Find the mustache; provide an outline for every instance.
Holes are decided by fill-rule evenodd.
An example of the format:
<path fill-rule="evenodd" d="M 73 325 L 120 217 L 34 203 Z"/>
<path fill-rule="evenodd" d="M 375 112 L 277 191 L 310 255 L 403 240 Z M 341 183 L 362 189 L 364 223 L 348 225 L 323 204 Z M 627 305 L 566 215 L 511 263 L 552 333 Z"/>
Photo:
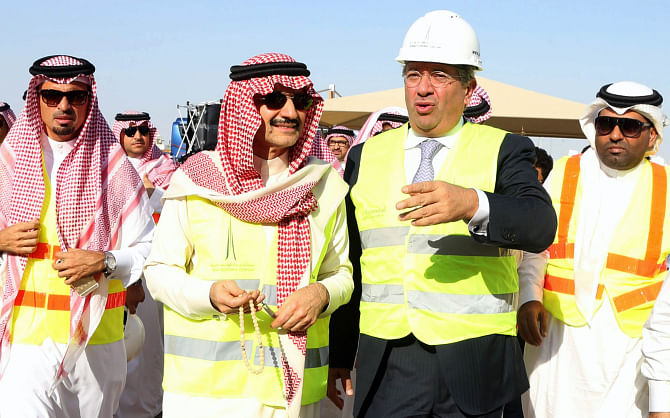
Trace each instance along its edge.
<path fill-rule="evenodd" d="M 63 116 L 67 116 L 74 117 L 75 114 L 73 109 L 69 109 L 65 111 L 61 111 L 59 110 L 55 112 L 54 112 L 53 116 L 54 118 L 58 118 Z"/>
<path fill-rule="evenodd" d="M 298 119 L 280 118 L 275 118 L 270 121 L 270 125 L 273 126 L 277 126 L 281 124 L 294 124 L 296 129 L 300 127 L 300 122 Z"/>

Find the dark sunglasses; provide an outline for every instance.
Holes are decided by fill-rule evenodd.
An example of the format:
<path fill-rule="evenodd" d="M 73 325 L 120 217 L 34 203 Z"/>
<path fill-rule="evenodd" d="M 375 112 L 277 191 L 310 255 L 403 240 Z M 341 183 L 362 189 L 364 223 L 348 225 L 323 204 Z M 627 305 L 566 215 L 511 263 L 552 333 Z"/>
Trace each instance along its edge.
<path fill-rule="evenodd" d="M 89 95 L 89 92 L 85 90 L 76 90 L 65 92 L 57 90 L 44 89 L 39 91 L 39 94 L 46 105 L 50 107 L 56 107 L 61 101 L 64 96 L 67 98 L 69 104 L 77 106 L 87 103 Z"/>
<path fill-rule="evenodd" d="M 302 111 L 310 109 L 313 104 L 313 98 L 310 94 L 304 93 L 293 94 L 289 93 L 276 91 L 261 97 L 260 98 L 269 109 L 276 110 L 283 108 L 286 103 L 288 98 L 291 98 L 295 109 Z"/>
<path fill-rule="evenodd" d="M 125 128 L 124 133 L 125 131 L 125 135 L 129 137 L 133 137 L 138 129 L 141 135 L 147 135 L 149 132 L 149 127 L 145 125 L 140 125 L 142 126 L 137 126 Z"/>
<path fill-rule="evenodd" d="M 621 133 L 626 137 L 635 138 L 640 136 L 644 128 L 652 126 L 650 123 L 645 123 L 635 119 L 629 118 L 620 118 L 605 116 L 598 116 L 595 120 L 595 128 L 598 135 L 607 135 L 613 130 L 615 126 L 619 126 Z"/>

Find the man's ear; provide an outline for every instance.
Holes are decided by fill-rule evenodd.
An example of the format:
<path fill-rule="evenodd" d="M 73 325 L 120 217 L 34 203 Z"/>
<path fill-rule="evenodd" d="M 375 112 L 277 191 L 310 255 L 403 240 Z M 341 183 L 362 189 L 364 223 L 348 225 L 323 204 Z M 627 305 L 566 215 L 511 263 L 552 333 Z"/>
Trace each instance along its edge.
<path fill-rule="evenodd" d="M 470 101 L 472 95 L 477 85 L 477 80 L 473 77 L 468 83 L 466 87 L 466 94 L 464 98 L 464 107 L 467 107 Z"/>
<path fill-rule="evenodd" d="M 648 150 L 654 150 L 656 147 L 656 142 L 658 138 L 658 133 L 653 125 L 649 129 L 649 134 L 650 132 L 649 138 Z"/>

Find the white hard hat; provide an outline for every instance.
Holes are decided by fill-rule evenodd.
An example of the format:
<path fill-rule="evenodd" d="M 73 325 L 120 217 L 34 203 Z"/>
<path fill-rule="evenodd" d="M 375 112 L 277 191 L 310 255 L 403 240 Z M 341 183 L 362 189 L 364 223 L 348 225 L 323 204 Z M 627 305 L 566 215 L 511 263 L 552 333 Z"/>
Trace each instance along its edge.
<path fill-rule="evenodd" d="M 136 314 L 128 314 L 125 325 L 124 336 L 124 340 L 128 363 L 139 354 L 143 346 L 145 339 L 145 330 L 141 320 Z"/>
<path fill-rule="evenodd" d="M 478 70 L 482 70 L 482 64 L 478 38 L 473 28 L 458 14 L 447 10 L 436 10 L 426 14 L 414 22 L 407 32 L 396 60 L 403 64 L 409 61 L 440 63 L 454 65 L 469 65 L 474 67 Z"/>

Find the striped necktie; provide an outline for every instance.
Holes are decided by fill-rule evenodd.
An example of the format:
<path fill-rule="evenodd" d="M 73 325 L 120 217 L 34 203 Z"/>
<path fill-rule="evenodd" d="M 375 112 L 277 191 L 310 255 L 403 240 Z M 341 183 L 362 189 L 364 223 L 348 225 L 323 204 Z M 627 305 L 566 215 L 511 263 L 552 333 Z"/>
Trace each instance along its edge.
<path fill-rule="evenodd" d="M 412 183 L 416 183 L 420 182 L 433 180 L 434 176 L 434 171 L 432 161 L 435 155 L 443 145 L 439 142 L 433 139 L 429 139 L 422 142 L 418 145 L 421 150 L 421 161 L 414 177 Z"/>

